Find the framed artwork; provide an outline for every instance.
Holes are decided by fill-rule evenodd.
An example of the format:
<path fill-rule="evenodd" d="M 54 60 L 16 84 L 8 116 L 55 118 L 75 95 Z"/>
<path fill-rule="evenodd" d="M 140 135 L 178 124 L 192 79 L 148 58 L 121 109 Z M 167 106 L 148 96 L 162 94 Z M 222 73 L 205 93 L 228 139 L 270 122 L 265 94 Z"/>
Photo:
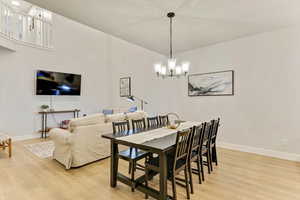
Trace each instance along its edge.
<path fill-rule="evenodd" d="M 131 77 L 122 77 L 124 78 L 120 78 L 120 97 L 124 97 L 131 96 Z"/>
<path fill-rule="evenodd" d="M 229 70 L 227 71 L 223 71 L 207 73 L 199 74 L 193 74 L 188 76 L 188 96 L 230 96 L 234 95 L 234 72 L 233 70 Z"/>

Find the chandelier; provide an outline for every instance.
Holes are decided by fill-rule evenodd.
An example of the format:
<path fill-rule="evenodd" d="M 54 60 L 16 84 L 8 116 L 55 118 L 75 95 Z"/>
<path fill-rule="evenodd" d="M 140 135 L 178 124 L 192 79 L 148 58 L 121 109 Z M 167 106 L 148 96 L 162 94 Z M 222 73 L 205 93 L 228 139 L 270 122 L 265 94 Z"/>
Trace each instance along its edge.
<path fill-rule="evenodd" d="M 173 38 L 172 21 L 175 16 L 175 13 L 173 12 L 169 12 L 167 15 L 167 16 L 170 20 L 170 54 L 169 59 L 165 62 L 154 63 L 154 69 L 158 77 L 176 77 L 185 76 L 187 75 L 189 71 L 190 63 L 186 61 L 184 61 L 179 64 L 178 65 L 178 61 L 173 56 Z"/>

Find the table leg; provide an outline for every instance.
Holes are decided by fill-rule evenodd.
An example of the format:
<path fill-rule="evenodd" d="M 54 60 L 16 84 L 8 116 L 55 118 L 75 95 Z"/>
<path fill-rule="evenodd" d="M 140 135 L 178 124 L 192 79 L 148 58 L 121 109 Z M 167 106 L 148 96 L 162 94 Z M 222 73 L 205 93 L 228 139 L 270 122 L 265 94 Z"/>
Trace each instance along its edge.
<path fill-rule="evenodd" d="M 47 124 L 46 125 L 47 121 L 46 123 L 47 117 L 46 118 L 47 115 L 43 113 L 42 116 L 42 125 L 41 134 L 41 138 L 46 138 L 46 134 Z"/>
<path fill-rule="evenodd" d="M 42 121 L 41 128 L 41 138 L 43 138 L 44 132 L 44 114 L 42 114 L 41 117 L 41 123 Z"/>
<path fill-rule="evenodd" d="M 159 156 L 160 160 L 159 158 L 160 165 L 159 163 L 160 169 L 160 198 L 158 199 L 162 200 L 166 200 L 168 195 L 167 194 L 167 160 L 166 155 L 163 151 Z"/>
<path fill-rule="evenodd" d="M 47 114 L 45 114 L 44 127 L 44 138 L 47 138 L 47 128 L 48 130 L 47 125 Z"/>
<path fill-rule="evenodd" d="M 111 141 L 111 164 L 110 179 L 111 188 L 112 186 L 113 188 L 117 186 L 117 181 L 118 165 L 118 144 L 116 143 L 112 140 Z"/>

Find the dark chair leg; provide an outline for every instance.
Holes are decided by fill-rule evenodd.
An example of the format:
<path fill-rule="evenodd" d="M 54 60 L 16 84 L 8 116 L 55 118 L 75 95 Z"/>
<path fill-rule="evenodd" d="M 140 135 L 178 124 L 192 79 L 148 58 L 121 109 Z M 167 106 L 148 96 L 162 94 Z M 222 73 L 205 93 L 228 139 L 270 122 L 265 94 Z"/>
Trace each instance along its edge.
<path fill-rule="evenodd" d="M 148 187 L 148 178 L 149 180 L 148 175 L 148 170 L 145 164 L 145 186 Z M 145 194 L 145 199 L 148 199 L 149 195 L 148 197 L 148 194 Z"/>
<path fill-rule="evenodd" d="M 191 190 L 191 194 L 195 193 L 194 192 L 193 184 L 192 175 L 192 170 L 191 163 L 189 163 L 188 166 L 189 180 Z"/>
<path fill-rule="evenodd" d="M 210 148 L 208 152 L 209 156 L 210 164 L 210 170 L 212 173 L 213 169 L 213 164 L 212 166 L 213 162 L 212 153 L 212 149 Z"/>
<path fill-rule="evenodd" d="M 213 148 L 213 155 L 214 161 L 216 165 L 217 167 L 218 165 L 217 152 L 216 147 L 215 145 Z"/>
<path fill-rule="evenodd" d="M 135 170 L 136 166 L 136 164 L 133 160 L 133 162 L 131 162 L 132 167 L 131 174 L 131 181 L 134 182 L 135 178 L 135 174 L 136 168 Z M 135 191 L 135 187 L 133 182 L 132 185 L 131 191 L 134 192 Z"/>
<path fill-rule="evenodd" d="M 209 151 L 207 151 L 206 154 L 205 153 L 207 163 L 208 173 L 209 175 L 211 173 L 210 160 Z"/>
<path fill-rule="evenodd" d="M 132 170 L 132 165 L 130 161 L 129 163 L 129 167 L 128 174 L 130 174 Z"/>
<path fill-rule="evenodd" d="M 184 171 L 185 177 L 186 191 L 187 195 L 187 199 L 190 199 L 190 193 L 189 188 L 191 187 L 189 187 L 188 172 L 187 166 L 186 166 Z"/>
<path fill-rule="evenodd" d="M 176 200 L 177 200 L 176 187 L 176 182 L 175 175 L 173 175 L 172 179 L 171 183 L 172 181 L 172 185 L 173 199 Z"/>
<path fill-rule="evenodd" d="M 202 184 L 202 179 L 201 181 L 202 177 L 201 179 L 202 170 L 200 162 L 200 156 L 198 156 L 197 161 L 197 168 L 198 172 L 199 184 Z"/>
<path fill-rule="evenodd" d="M 205 181 L 204 172 L 203 159 L 202 155 L 200 155 L 200 160 L 201 170 L 202 180 Z"/>

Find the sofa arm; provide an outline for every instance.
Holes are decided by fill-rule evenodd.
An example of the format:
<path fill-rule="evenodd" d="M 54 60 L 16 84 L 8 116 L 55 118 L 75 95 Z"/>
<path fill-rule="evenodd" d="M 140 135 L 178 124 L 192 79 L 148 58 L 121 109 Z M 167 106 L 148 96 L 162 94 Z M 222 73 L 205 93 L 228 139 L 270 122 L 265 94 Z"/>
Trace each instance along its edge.
<path fill-rule="evenodd" d="M 50 136 L 54 141 L 55 142 L 62 144 L 66 144 L 70 145 L 72 142 L 72 133 L 70 131 L 63 129 L 57 128 L 53 128 L 55 129 L 51 129 L 49 133 Z"/>

